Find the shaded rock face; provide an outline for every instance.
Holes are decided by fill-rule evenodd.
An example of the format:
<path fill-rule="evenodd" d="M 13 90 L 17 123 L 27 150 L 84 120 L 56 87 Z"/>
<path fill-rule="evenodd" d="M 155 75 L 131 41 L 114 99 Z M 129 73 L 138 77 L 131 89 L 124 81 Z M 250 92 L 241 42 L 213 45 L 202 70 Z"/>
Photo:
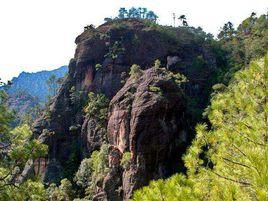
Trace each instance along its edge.
<path fill-rule="evenodd" d="M 104 181 L 105 192 L 100 192 L 96 198 L 100 199 L 105 195 L 108 200 L 117 200 L 128 199 L 134 190 L 144 185 L 148 184 L 149 180 L 166 177 L 177 171 L 180 156 L 184 153 L 188 136 L 185 118 L 186 108 L 181 89 L 172 80 L 164 79 L 167 74 L 158 69 L 149 69 L 156 59 L 160 59 L 163 66 L 174 72 L 185 73 L 190 81 L 187 87 L 192 90 L 185 90 L 187 96 L 193 94 L 202 100 L 202 93 L 208 77 L 215 68 L 215 59 L 206 44 L 205 40 L 200 40 L 192 31 L 184 29 L 178 29 L 160 27 L 154 28 L 139 20 L 129 19 L 131 20 L 115 21 L 106 23 L 97 28 L 92 28 L 85 31 L 76 39 L 77 47 L 74 58 L 70 61 L 68 75 L 50 107 L 49 111 L 36 121 L 33 132 L 35 137 L 49 146 L 49 152 L 42 168 L 42 175 L 46 183 L 56 182 L 65 177 L 72 179 L 73 174 L 77 169 L 82 159 L 89 156 L 92 151 L 99 149 L 105 137 L 108 142 L 119 150 L 122 154 L 129 151 L 132 156 L 130 166 L 124 170 L 118 165 L 111 166 L 111 171 Z M 95 93 L 103 93 L 111 100 L 108 120 L 107 133 L 97 129 L 95 120 L 85 117 L 83 109 L 87 99 L 87 94 L 91 91 Z M 128 79 L 131 64 L 139 64 L 145 71 L 143 75 L 135 79 L 133 77 Z M 200 73 L 200 70 L 193 67 L 193 59 L 201 57 L 204 61 L 204 74 Z M 26 176 L 33 172 L 34 163 L 29 162 L 22 176 Z M 116 186 L 110 186 L 112 180 L 116 180 Z M 160 89 L 160 91 L 150 88 L 151 85 Z M 117 188 L 117 193 L 111 193 Z M 112 161 L 121 161 L 116 158 Z M 101 67 L 96 68 L 97 63 Z"/>
<path fill-rule="evenodd" d="M 165 70 L 152 68 L 145 71 L 140 79 L 130 78 L 125 85 L 114 97 L 111 101 L 108 126 L 107 130 L 109 143 L 117 148 L 123 153 L 129 151 L 132 155 L 129 169 L 126 169 L 122 176 L 122 187 L 124 194 L 124 199 L 128 199 L 132 195 L 132 191 L 147 184 L 149 180 L 167 177 L 177 170 L 173 168 L 178 164 L 180 155 L 184 152 L 186 147 L 181 145 L 186 143 L 187 139 L 184 139 L 181 133 L 185 130 L 187 126 L 184 121 L 185 105 L 185 101 L 181 90 L 176 83 L 172 79 L 168 79 Z M 150 91 L 152 86 L 157 87 L 160 92 Z"/>

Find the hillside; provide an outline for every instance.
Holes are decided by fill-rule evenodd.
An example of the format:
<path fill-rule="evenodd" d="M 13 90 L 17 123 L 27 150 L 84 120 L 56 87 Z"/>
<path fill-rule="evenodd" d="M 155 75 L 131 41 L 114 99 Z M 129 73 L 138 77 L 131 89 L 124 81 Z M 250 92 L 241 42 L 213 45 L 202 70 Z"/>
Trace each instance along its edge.
<path fill-rule="evenodd" d="M 39 117 L 40 113 L 44 108 L 45 105 L 48 101 L 49 97 L 54 96 L 60 84 L 56 81 L 64 77 L 68 70 L 67 66 L 63 66 L 57 69 L 49 71 L 42 71 L 34 73 L 28 73 L 24 72 L 20 73 L 18 77 L 14 77 L 11 81 L 12 85 L 8 86 L 6 91 L 8 95 L 7 104 L 11 110 L 15 112 L 16 117 L 13 124 L 16 125 L 22 122 L 31 120 L 32 121 Z M 49 79 L 52 75 L 53 77 L 51 84 L 48 83 Z"/>
<path fill-rule="evenodd" d="M 11 86 L 8 90 L 8 94 L 12 95 L 17 93 L 20 92 L 24 92 L 37 99 L 39 103 L 44 104 L 47 100 L 48 96 L 52 94 L 51 93 L 47 84 L 48 79 L 53 75 L 55 75 L 57 80 L 58 79 L 64 77 L 68 70 L 67 66 L 63 66 L 59 68 L 54 70 L 48 71 L 43 71 L 32 73 L 24 72 L 20 73 L 18 77 L 14 77 L 11 81 L 12 85 Z"/>

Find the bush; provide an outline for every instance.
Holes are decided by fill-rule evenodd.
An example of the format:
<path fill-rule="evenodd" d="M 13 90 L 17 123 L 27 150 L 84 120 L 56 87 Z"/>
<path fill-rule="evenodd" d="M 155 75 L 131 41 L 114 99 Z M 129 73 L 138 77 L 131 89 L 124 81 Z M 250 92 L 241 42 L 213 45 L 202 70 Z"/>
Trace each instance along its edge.
<path fill-rule="evenodd" d="M 160 68 L 161 66 L 161 62 L 158 58 L 156 61 L 155 59 L 154 68 Z"/>
<path fill-rule="evenodd" d="M 163 95 L 163 90 L 162 92 L 161 88 L 155 86 L 149 85 L 149 91 L 157 93 L 160 97 L 161 96 Z"/>
<path fill-rule="evenodd" d="M 95 68 L 97 72 L 102 66 L 102 65 L 98 63 L 98 64 L 95 65 Z"/>
<path fill-rule="evenodd" d="M 122 46 L 121 42 L 117 41 L 115 41 L 113 45 L 109 47 L 109 52 L 103 57 L 107 58 L 106 57 L 113 59 L 113 60 L 117 58 L 119 54 L 123 53 L 125 50 Z"/>
<path fill-rule="evenodd" d="M 121 165 L 124 169 L 128 169 L 131 161 L 131 153 L 129 152 L 124 152 L 121 160 Z"/>
<path fill-rule="evenodd" d="M 143 73 L 139 65 L 135 64 L 134 63 L 131 67 L 129 74 L 129 75 L 135 79 L 139 78 L 142 74 Z"/>
<path fill-rule="evenodd" d="M 74 191 L 71 183 L 68 179 L 64 179 L 60 181 L 62 182 L 58 188 L 55 184 L 52 184 L 48 187 L 47 192 L 48 198 L 49 200 L 66 201 L 72 201 L 74 197 Z"/>
<path fill-rule="evenodd" d="M 70 94 L 70 98 L 71 102 L 75 107 L 77 109 L 81 107 L 82 105 L 82 97 L 83 93 L 82 91 L 78 91 L 75 87 L 76 86 L 72 86 L 70 90 L 69 89 Z"/>
<path fill-rule="evenodd" d="M 0 201 L 1 200 L 6 201 L 11 200 L 20 201 L 20 200 L 39 201 L 43 201 L 47 200 L 46 197 L 46 191 L 44 185 L 40 182 L 39 181 L 27 180 L 27 181 L 19 185 L 20 184 L 16 184 L 16 187 L 12 185 L 8 186 L 10 185 L 5 186 L 5 188 L 1 188 L 4 187 L 1 185 Z M 2 176 L 1 174 L 0 172 L 0 176 Z"/>
<path fill-rule="evenodd" d="M 91 157 L 83 160 L 75 176 L 74 180 L 75 180 L 77 185 L 83 188 L 86 192 L 86 198 L 91 199 L 98 182 L 102 182 L 109 170 L 108 165 L 108 145 L 104 143 L 101 147 L 100 151 L 94 151 L 91 155 Z"/>
<path fill-rule="evenodd" d="M 88 117 L 96 120 L 101 126 L 107 119 L 108 111 L 109 101 L 104 94 L 96 94 L 96 95 L 92 92 L 91 91 L 88 95 L 88 102 L 84 110 L 87 116 Z"/>

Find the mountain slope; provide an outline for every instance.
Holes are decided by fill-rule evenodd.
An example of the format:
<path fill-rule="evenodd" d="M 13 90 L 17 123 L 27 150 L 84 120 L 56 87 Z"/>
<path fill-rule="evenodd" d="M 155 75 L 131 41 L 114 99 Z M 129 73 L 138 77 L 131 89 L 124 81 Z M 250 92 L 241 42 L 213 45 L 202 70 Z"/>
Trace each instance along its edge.
<path fill-rule="evenodd" d="M 34 73 L 21 72 L 19 76 L 14 78 L 11 80 L 12 84 L 10 88 L 7 90 L 8 94 L 15 94 L 19 92 L 23 92 L 27 93 L 34 98 L 37 98 L 39 102 L 43 104 L 47 101 L 47 97 L 52 94 L 51 93 L 47 84 L 48 79 L 53 75 L 55 75 L 57 79 L 63 77 L 67 72 L 67 66 L 63 66 L 59 68 L 54 70 L 48 71 L 42 71 Z"/>

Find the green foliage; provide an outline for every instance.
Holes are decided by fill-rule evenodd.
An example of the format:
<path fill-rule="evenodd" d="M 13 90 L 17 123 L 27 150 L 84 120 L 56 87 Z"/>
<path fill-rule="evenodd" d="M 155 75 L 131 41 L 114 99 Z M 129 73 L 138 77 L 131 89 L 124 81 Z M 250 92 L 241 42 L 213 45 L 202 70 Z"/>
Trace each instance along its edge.
<path fill-rule="evenodd" d="M 226 84 L 232 78 L 234 73 L 248 64 L 250 60 L 259 58 L 265 56 L 268 50 L 268 15 L 263 14 L 258 18 L 254 15 L 252 15 L 246 19 L 239 25 L 237 29 L 234 29 L 233 25 L 229 22 L 224 25 L 218 37 L 220 39 L 220 43 L 225 53 L 220 53 L 223 60 L 227 61 L 226 69 L 223 69 L 221 80 Z"/>
<path fill-rule="evenodd" d="M 90 158 L 87 158 L 82 161 L 74 179 L 76 182 L 76 184 L 86 191 L 86 198 L 91 199 L 95 189 L 101 183 L 108 172 L 109 171 L 108 164 L 108 145 L 104 143 L 101 147 L 100 151 L 95 151 L 92 153 Z"/>
<path fill-rule="evenodd" d="M 102 65 L 98 63 L 98 64 L 95 65 L 95 68 L 97 72 L 100 68 L 101 70 Z"/>
<path fill-rule="evenodd" d="M 80 124 L 75 124 L 77 125 L 73 125 L 69 127 L 69 131 L 73 131 L 74 132 L 78 130 L 81 126 Z"/>
<path fill-rule="evenodd" d="M 218 35 L 218 37 L 219 39 L 230 40 L 235 36 L 235 30 L 233 24 L 230 22 L 226 22 L 228 23 L 225 23 L 223 27 L 222 28 L 222 29 Z"/>
<path fill-rule="evenodd" d="M 31 139 L 32 133 L 28 125 L 21 125 L 13 129 L 10 127 L 10 123 L 12 120 L 12 114 L 9 110 L 6 105 L 6 100 L 7 96 L 4 91 L 0 90 L 0 157 L 0 200 L 36 200 L 38 201 L 45 200 L 45 191 L 44 187 L 41 183 L 37 181 L 27 180 L 24 182 L 19 184 L 16 180 L 19 175 L 24 167 L 27 160 L 34 159 L 45 156 L 47 152 L 47 146 L 42 144 L 36 139 Z"/>
<path fill-rule="evenodd" d="M 171 201 L 198 200 L 194 193 L 193 194 L 192 190 L 194 183 L 190 180 L 186 179 L 186 177 L 182 175 L 178 174 L 177 174 L 175 175 L 174 175 L 170 178 L 166 180 L 162 180 L 162 179 L 155 181 L 151 181 L 149 185 L 149 186 L 142 188 L 142 190 L 139 190 L 134 193 L 132 200 L 135 201 L 145 200 L 148 201 L 160 201 L 162 200 Z"/>
<path fill-rule="evenodd" d="M 158 58 L 156 61 L 155 59 L 154 68 L 160 68 L 161 66 L 161 62 Z"/>
<path fill-rule="evenodd" d="M 27 125 L 20 125 L 9 132 L 8 136 L 8 140 L 7 140 L 3 142 L 6 146 L 3 150 L 7 154 L 8 158 L 4 158 L 0 161 L 5 165 L 10 164 L 15 165 L 14 168 L 17 167 L 24 167 L 25 164 L 27 160 L 32 159 L 36 159 L 40 157 L 45 157 L 47 152 L 47 145 L 42 144 L 41 142 L 35 139 L 30 139 L 31 136 L 32 138 L 32 133 L 29 126 Z"/>
<path fill-rule="evenodd" d="M 202 55 L 200 55 L 195 58 L 194 59 L 192 64 L 192 68 L 194 68 L 196 70 L 202 70 L 202 68 L 204 68 L 206 64 L 206 63 Z"/>
<path fill-rule="evenodd" d="M 21 125 L 13 129 L 10 133 L 10 137 L 11 141 L 9 153 L 8 154 L 11 159 L 16 161 L 20 160 L 20 163 L 23 165 L 29 158 L 36 159 L 40 157 L 45 157 L 47 152 L 47 146 L 40 143 L 41 142 L 35 139 L 31 140 L 28 139 L 32 136 L 32 133 L 29 126 L 27 125 Z"/>
<path fill-rule="evenodd" d="M 267 100 L 268 94 L 268 83 L 266 79 L 268 78 L 268 54 L 265 59 L 251 63 L 249 68 L 236 73 L 234 78 L 228 87 L 216 86 L 215 88 L 220 90 L 212 96 L 211 106 L 206 110 L 211 125 L 209 130 L 207 124 L 201 124 L 196 127 L 197 133 L 196 137 L 184 158 L 185 164 L 187 168 L 187 177 L 182 175 L 175 175 L 168 179 L 151 182 L 149 186 L 142 189 L 134 193 L 133 200 L 268 200 L 268 155 L 267 128 L 268 104 Z"/>
<path fill-rule="evenodd" d="M 47 146 L 43 144 L 39 141 L 35 139 L 31 139 L 32 135 L 29 125 L 20 125 L 12 130 L 5 133 L 6 138 L 1 138 L 0 157 L 0 200 L 45 200 L 44 197 L 45 193 L 44 186 L 40 182 L 36 181 L 27 180 L 22 183 L 17 183 L 17 178 L 20 174 L 26 163 L 30 159 L 36 159 L 40 157 L 45 157 L 47 152 Z"/>
<path fill-rule="evenodd" d="M 109 49 L 108 53 L 103 57 L 107 58 L 106 57 L 113 59 L 113 60 L 117 58 L 119 54 L 121 54 L 126 50 L 122 47 L 122 43 L 118 41 L 116 41 L 113 43 L 114 44 L 110 46 Z"/>
<path fill-rule="evenodd" d="M 183 94 L 181 85 L 187 82 L 187 78 L 183 75 L 179 73 L 175 74 L 165 68 L 163 68 L 157 67 L 161 65 L 159 60 L 157 60 L 155 65 L 154 70 L 156 70 L 158 75 L 155 78 L 156 80 L 161 79 L 175 83 L 178 87 L 178 91 L 174 92 L 175 93 L 179 93 Z M 162 99 L 163 98 L 165 98 L 164 93 L 165 93 L 165 89 L 160 88 L 162 87 L 157 81 L 155 84 L 149 85 L 148 90 L 158 96 L 155 97 Z"/>
<path fill-rule="evenodd" d="M 27 181 L 20 185 L 16 185 L 16 187 L 12 185 L 10 185 L 6 186 L 3 190 L 1 187 L 0 192 L 0 200 L 6 201 L 4 200 L 21 201 L 27 200 L 32 201 L 45 201 L 46 199 L 46 191 L 44 186 L 41 182 L 29 180 L 27 180 Z M 1 173 L 1 169 L 0 171 Z"/>
<path fill-rule="evenodd" d="M 55 76 L 54 74 L 50 76 L 46 83 L 50 92 L 52 97 L 55 96 L 59 87 L 59 83 L 61 83 L 61 80 L 57 81 L 59 80 L 57 79 L 56 74 Z"/>
<path fill-rule="evenodd" d="M 124 152 L 121 160 L 121 164 L 120 162 L 121 166 L 125 169 L 128 169 L 131 161 L 131 153 L 129 152 Z"/>
<path fill-rule="evenodd" d="M 146 8 L 140 8 L 142 7 L 137 8 L 133 7 L 128 10 L 125 9 L 127 8 L 120 8 L 119 11 L 118 18 L 120 19 L 129 18 L 146 19 L 151 21 L 156 22 L 156 21 L 158 17 L 153 11 L 150 11 Z"/>
<path fill-rule="evenodd" d="M 160 96 L 164 95 L 163 94 L 162 90 L 160 90 L 162 89 L 156 86 L 150 85 L 149 86 L 149 91 L 156 93 Z"/>
<path fill-rule="evenodd" d="M 94 119 L 101 125 L 102 125 L 106 122 L 107 118 L 108 112 L 109 101 L 104 94 L 95 94 L 92 92 L 91 91 L 88 95 L 88 102 L 84 110 L 87 116 L 88 117 Z"/>
<path fill-rule="evenodd" d="M 134 63 L 131 67 L 129 74 L 129 75 L 135 79 L 138 79 L 141 75 L 142 77 L 143 72 L 140 67 L 139 65 L 135 64 Z"/>
<path fill-rule="evenodd" d="M 76 86 L 72 86 L 70 90 L 69 89 L 70 95 L 70 99 L 72 104 L 75 105 L 76 108 L 79 108 L 82 104 L 82 97 L 83 93 L 82 91 L 78 91 L 75 87 Z"/>
<path fill-rule="evenodd" d="M 165 68 L 161 68 L 159 69 L 161 72 L 160 76 L 164 78 L 166 80 L 172 80 L 179 86 L 180 86 L 184 83 L 188 82 L 188 81 L 187 77 L 180 73 L 176 73 L 176 74 L 170 71 Z"/>
<path fill-rule="evenodd" d="M 58 188 L 55 184 L 51 184 L 47 189 L 47 195 L 49 200 L 62 201 L 72 201 L 75 196 L 74 191 L 72 185 L 72 184 L 68 179 L 64 179 L 60 181 L 62 182 Z"/>
<path fill-rule="evenodd" d="M 106 39 L 108 39 L 112 37 L 114 33 L 122 32 L 128 30 L 130 27 L 128 23 L 123 21 L 114 21 L 111 25 L 109 30 L 106 36 Z"/>
<path fill-rule="evenodd" d="M 12 114 L 8 109 L 6 105 L 7 98 L 7 94 L 2 90 L 0 90 L 0 131 L 1 135 L 5 135 L 0 138 L 7 138 L 8 131 L 10 130 L 10 124 L 12 120 L 13 115 Z"/>
<path fill-rule="evenodd" d="M 175 74 L 171 72 L 169 72 L 169 78 L 170 76 L 172 80 L 173 78 L 177 85 L 180 85 L 189 81 L 187 79 L 183 74 L 177 73 Z"/>

